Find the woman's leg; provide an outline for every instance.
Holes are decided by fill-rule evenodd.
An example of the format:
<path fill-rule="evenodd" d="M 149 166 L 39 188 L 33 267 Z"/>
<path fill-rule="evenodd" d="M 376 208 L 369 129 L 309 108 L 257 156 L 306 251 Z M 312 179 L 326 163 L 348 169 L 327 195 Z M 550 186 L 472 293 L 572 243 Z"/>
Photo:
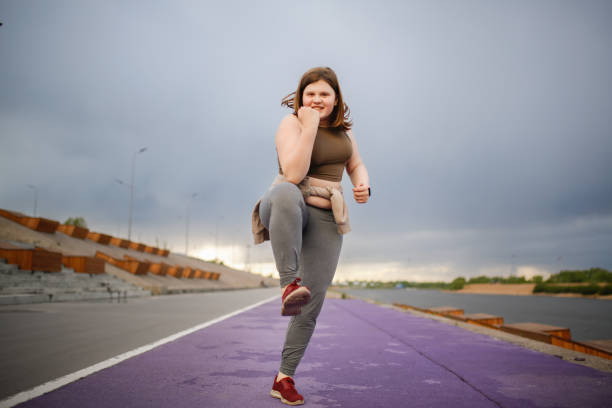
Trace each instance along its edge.
<path fill-rule="evenodd" d="M 264 226 L 270 231 L 270 240 L 277 269 L 279 273 L 281 288 L 286 286 L 294 280 L 298 273 L 299 261 L 302 249 L 302 232 L 308 221 L 308 214 L 302 194 L 298 187 L 292 183 L 284 182 L 270 188 L 263 197 L 260 204 L 260 217 Z"/>
<path fill-rule="evenodd" d="M 293 376 L 298 365 L 305 351 L 314 330 L 317 318 L 321 310 L 327 289 L 333 280 L 339 257 L 342 244 L 342 236 L 338 232 L 331 211 L 319 209 L 311 206 L 307 206 L 308 216 L 308 224 L 304 229 L 299 271 L 298 275 L 302 278 L 304 284 L 310 288 L 311 294 L 311 302 L 303 306 L 301 314 L 291 318 L 286 334 L 286 339 L 283 351 L 280 372 L 286 375 Z"/>

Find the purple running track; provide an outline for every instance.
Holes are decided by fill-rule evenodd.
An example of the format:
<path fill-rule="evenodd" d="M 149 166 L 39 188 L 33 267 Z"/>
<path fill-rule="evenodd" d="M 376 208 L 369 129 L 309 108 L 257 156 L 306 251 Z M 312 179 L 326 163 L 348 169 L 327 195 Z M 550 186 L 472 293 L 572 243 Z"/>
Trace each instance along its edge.
<path fill-rule="evenodd" d="M 569 363 L 560 359 L 453 326 L 358 300 L 327 299 L 308 349 L 295 377 L 297 389 L 303 394 L 308 407 L 344 407 L 359 408 L 382 407 L 521 407 L 605 407 L 612 402 L 612 374 Z M 280 354 L 288 318 L 280 316 L 280 301 L 273 301 L 230 318 L 69 384 L 17 406 L 24 407 L 100 408 L 105 407 L 168 407 L 172 408 L 213 407 L 281 407 L 286 405 L 268 395 L 280 361 Z"/>

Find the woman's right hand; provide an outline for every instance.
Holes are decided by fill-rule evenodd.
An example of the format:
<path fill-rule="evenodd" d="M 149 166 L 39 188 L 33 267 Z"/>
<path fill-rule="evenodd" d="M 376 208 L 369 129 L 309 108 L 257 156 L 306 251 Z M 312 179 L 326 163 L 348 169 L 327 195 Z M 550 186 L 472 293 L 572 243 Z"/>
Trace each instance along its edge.
<path fill-rule="evenodd" d="M 318 111 L 312 108 L 305 106 L 303 106 L 298 109 L 297 115 L 302 127 L 308 127 L 316 129 L 319 125 L 320 116 Z"/>

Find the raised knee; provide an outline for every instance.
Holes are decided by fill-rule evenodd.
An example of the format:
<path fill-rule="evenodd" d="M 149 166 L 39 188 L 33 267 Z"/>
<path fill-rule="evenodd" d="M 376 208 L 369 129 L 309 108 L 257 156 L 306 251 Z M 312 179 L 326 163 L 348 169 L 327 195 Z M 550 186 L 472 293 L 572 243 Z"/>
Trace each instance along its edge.
<path fill-rule="evenodd" d="M 270 198 L 273 208 L 301 208 L 304 204 L 302 193 L 296 185 L 288 182 L 283 182 L 274 186 L 270 192 Z"/>

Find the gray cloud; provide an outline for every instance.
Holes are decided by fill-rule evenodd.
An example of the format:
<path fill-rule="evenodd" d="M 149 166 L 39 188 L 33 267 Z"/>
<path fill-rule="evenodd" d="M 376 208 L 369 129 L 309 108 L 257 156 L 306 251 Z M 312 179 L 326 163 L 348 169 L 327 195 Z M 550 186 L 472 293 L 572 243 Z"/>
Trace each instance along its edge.
<path fill-rule="evenodd" d="M 352 112 L 358 143 L 371 175 L 374 198 L 367 206 L 349 206 L 355 231 L 346 238 L 342 262 L 374 264 L 396 261 L 405 266 L 443 264 L 452 265 L 448 273 L 507 270 L 510 264 L 534 265 L 550 271 L 565 267 L 612 266 L 609 248 L 612 241 L 612 178 L 607 164 L 612 151 L 610 112 L 611 107 L 612 37 L 609 26 L 612 10 L 609 2 L 387 2 L 383 6 L 365 2 L 256 3 L 236 1 L 219 4 L 185 1 L 83 3 L 74 1 L 1 2 L 0 53 L 0 174 L 0 207 L 31 212 L 32 192 L 25 184 L 39 186 L 39 215 L 59 219 L 83 215 L 94 229 L 126 234 L 128 191 L 112 179 L 129 180 L 132 154 L 145 145 L 149 149 L 137 157 L 134 231 L 151 243 L 158 236 L 182 250 L 186 207 L 192 192 L 199 195 L 191 204 L 191 241 L 202 245 L 215 239 L 244 248 L 249 242 L 249 210 L 277 172 L 273 138 L 278 122 L 287 111 L 279 106 L 280 99 L 294 89 L 301 74 L 311 66 L 328 65 L 335 69 Z M 251 249 L 252 260 L 271 263 L 269 247 Z"/>

